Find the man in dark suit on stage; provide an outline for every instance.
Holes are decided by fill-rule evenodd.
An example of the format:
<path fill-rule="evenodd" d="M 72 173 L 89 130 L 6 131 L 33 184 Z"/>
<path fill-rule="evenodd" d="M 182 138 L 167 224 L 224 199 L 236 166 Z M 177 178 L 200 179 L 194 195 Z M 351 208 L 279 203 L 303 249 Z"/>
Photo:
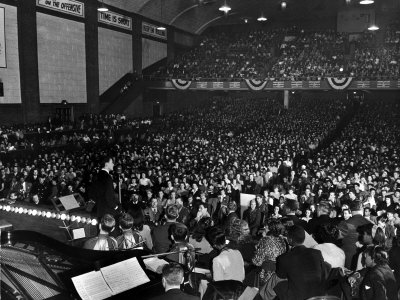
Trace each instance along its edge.
<path fill-rule="evenodd" d="M 320 251 L 312 248 L 306 248 L 303 244 L 305 240 L 305 231 L 300 225 L 294 225 L 288 229 L 288 242 L 293 248 L 289 251 L 277 257 L 276 271 L 277 277 L 288 280 L 280 282 L 274 289 L 279 299 L 302 300 L 307 299 L 311 297 L 325 295 L 325 281 L 330 269 L 330 265 L 325 263 Z"/>
<path fill-rule="evenodd" d="M 185 293 L 180 290 L 180 286 L 184 280 L 184 275 L 183 268 L 177 263 L 171 263 L 164 266 L 162 270 L 162 283 L 165 290 L 165 294 L 153 298 L 150 300 L 199 300 L 199 297 L 190 295 Z"/>
<path fill-rule="evenodd" d="M 106 214 L 109 214 L 115 217 L 118 213 L 119 203 L 115 196 L 112 177 L 109 172 L 113 170 L 114 164 L 112 157 L 105 157 L 103 161 L 103 168 L 98 172 L 97 179 L 92 186 L 91 192 L 92 196 L 91 198 L 95 200 L 97 208 L 97 215 L 99 219 Z"/>

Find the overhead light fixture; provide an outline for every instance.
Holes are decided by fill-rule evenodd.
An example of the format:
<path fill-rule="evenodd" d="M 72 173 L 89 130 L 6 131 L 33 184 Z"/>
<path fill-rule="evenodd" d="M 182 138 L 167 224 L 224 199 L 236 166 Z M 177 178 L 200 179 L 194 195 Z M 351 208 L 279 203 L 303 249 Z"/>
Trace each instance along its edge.
<path fill-rule="evenodd" d="M 219 11 L 221 11 L 225 13 L 226 14 L 231 10 L 231 6 L 230 8 L 226 3 L 225 1 L 224 5 L 222 5 L 219 9 Z"/>
<path fill-rule="evenodd" d="M 162 26 L 158 26 L 157 29 L 157 30 L 161 31 L 165 31 L 167 29 L 165 27 L 161 25 Z"/>
<path fill-rule="evenodd" d="M 102 3 L 100 7 L 99 6 L 97 10 L 100 12 L 107 12 L 108 10 L 108 8 L 104 6 L 104 0 L 102 0 Z"/>
<path fill-rule="evenodd" d="M 374 0 L 362 0 L 358 3 L 362 5 L 367 5 L 375 3 L 374 2 Z"/>
<path fill-rule="evenodd" d="M 379 27 L 375 25 L 370 25 L 372 26 L 368 27 L 368 30 L 373 31 L 379 30 Z"/>
<path fill-rule="evenodd" d="M 246 18 L 245 17 L 244 21 L 247 25 L 248 22 L 248 19 Z"/>
<path fill-rule="evenodd" d="M 287 6 L 287 2 L 286 1 L 282 1 L 281 4 L 281 9 L 284 10 L 285 10 Z"/>
<path fill-rule="evenodd" d="M 160 6 L 160 21 L 163 22 L 163 2 L 165 1 L 161 1 Z M 156 29 L 159 31 L 165 31 L 166 29 L 163 25 L 159 25 Z"/>
<path fill-rule="evenodd" d="M 268 20 L 267 19 L 263 14 L 263 12 L 260 17 L 257 18 L 257 21 L 263 22 Z"/>

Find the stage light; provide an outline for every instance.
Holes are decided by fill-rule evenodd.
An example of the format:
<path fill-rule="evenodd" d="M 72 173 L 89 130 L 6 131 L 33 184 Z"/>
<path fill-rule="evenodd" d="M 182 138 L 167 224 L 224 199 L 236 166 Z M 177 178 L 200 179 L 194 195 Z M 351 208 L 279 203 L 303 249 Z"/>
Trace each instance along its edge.
<path fill-rule="evenodd" d="M 10 211 L 13 212 L 14 212 L 15 208 L 13 207 L 11 207 Z"/>
<path fill-rule="evenodd" d="M 70 219 L 73 223 L 74 222 L 76 218 L 73 214 L 73 217 L 72 215 Z"/>
<path fill-rule="evenodd" d="M 379 30 L 379 27 L 375 25 L 370 25 L 372 26 L 368 27 L 368 30 L 373 31 Z"/>
<path fill-rule="evenodd" d="M 69 216 L 71 215 L 66 215 L 66 220 L 69 221 L 71 217 Z"/>
<path fill-rule="evenodd" d="M 258 19 L 257 17 L 257 21 L 263 22 L 268 20 L 267 19 L 262 13 L 261 15 Z"/>
<path fill-rule="evenodd" d="M 8 204 L 6 207 L 6 211 L 8 212 L 12 209 L 11 208 Z"/>
<path fill-rule="evenodd" d="M 56 218 L 56 213 L 53 212 L 51 215 L 52 218 Z"/>
<path fill-rule="evenodd" d="M 46 211 L 42 211 L 41 216 L 44 217 L 46 216 L 47 212 Z"/>
<path fill-rule="evenodd" d="M 80 222 L 82 223 L 86 223 L 86 218 L 85 217 L 81 217 Z"/>
<path fill-rule="evenodd" d="M 64 214 L 60 214 L 62 215 L 60 216 L 61 220 L 66 220 L 66 214 L 62 213 Z"/>
<path fill-rule="evenodd" d="M 28 215 L 32 215 L 32 209 L 28 209 Z"/>
<path fill-rule="evenodd" d="M 96 219 L 92 219 L 91 224 L 94 226 L 98 225 L 97 224 L 97 220 Z"/>
<path fill-rule="evenodd" d="M 86 221 L 87 224 L 91 224 L 92 221 L 91 218 L 87 218 Z"/>
<path fill-rule="evenodd" d="M 23 213 L 26 214 L 28 213 L 28 209 L 26 208 L 24 208 Z"/>
<path fill-rule="evenodd" d="M 231 9 L 232 8 L 225 4 L 219 8 L 219 11 L 221 11 L 225 13 L 226 15 Z"/>
<path fill-rule="evenodd" d="M 51 218 L 52 214 L 50 211 L 46 213 L 46 218 Z"/>
<path fill-rule="evenodd" d="M 24 208 L 22 207 L 21 206 L 18 210 L 18 213 L 21 214 L 24 212 Z"/>
<path fill-rule="evenodd" d="M 286 9 L 287 5 L 286 1 L 282 1 L 281 4 L 281 9 L 284 10 Z"/>
<path fill-rule="evenodd" d="M 343 67 L 340 67 L 339 71 L 342 72 L 343 72 L 344 68 L 343 70 Z"/>
<path fill-rule="evenodd" d="M 3 206 L 1 204 L 0 206 L 0 210 L 1 210 Z"/>
<path fill-rule="evenodd" d="M 56 215 L 56 219 L 60 219 L 61 217 L 61 216 L 58 212 Z"/>
<path fill-rule="evenodd" d="M 33 211 L 32 209 L 32 215 L 35 216 L 36 216 L 38 212 L 36 212 L 38 211 L 34 209 Z"/>

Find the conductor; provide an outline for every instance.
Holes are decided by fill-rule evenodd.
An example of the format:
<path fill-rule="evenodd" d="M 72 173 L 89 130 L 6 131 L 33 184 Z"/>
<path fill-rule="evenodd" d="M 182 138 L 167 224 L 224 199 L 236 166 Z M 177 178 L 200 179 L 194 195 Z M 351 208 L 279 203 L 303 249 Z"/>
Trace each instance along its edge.
<path fill-rule="evenodd" d="M 113 180 L 110 174 L 114 167 L 113 157 L 106 156 L 102 161 L 103 167 L 98 173 L 97 179 L 94 183 L 91 190 L 93 199 L 96 203 L 97 209 L 97 216 L 100 220 L 105 214 L 109 214 L 115 217 L 118 213 L 118 209 L 119 205 L 118 201 L 115 196 L 113 185 Z"/>

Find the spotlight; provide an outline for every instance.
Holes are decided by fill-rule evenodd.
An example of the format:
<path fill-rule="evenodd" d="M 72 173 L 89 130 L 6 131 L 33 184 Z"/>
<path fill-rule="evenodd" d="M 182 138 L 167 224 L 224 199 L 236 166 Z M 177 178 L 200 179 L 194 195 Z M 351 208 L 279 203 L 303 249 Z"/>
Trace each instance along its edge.
<path fill-rule="evenodd" d="M 287 2 L 286 1 L 282 1 L 281 4 L 281 9 L 284 10 L 285 10 L 287 6 Z"/>
<path fill-rule="evenodd" d="M 221 11 L 225 13 L 226 15 L 231 9 L 231 7 L 230 7 L 225 4 L 219 8 L 219 11 Z"/>
<path fill-rule="evenodd" d="M 108 8 L 104 6 L 104 0 L 103 0 L 101 6 L 97 8 L 99 9 L 96 9 L 100 12 L 107 12 L 108 10 Z"/>
<path fill-rule="evenodd" d="M 343 72 L 344 68 L 343 70 L 343 67 L 340 67 L 339 71 L 342 72 Z"/>

